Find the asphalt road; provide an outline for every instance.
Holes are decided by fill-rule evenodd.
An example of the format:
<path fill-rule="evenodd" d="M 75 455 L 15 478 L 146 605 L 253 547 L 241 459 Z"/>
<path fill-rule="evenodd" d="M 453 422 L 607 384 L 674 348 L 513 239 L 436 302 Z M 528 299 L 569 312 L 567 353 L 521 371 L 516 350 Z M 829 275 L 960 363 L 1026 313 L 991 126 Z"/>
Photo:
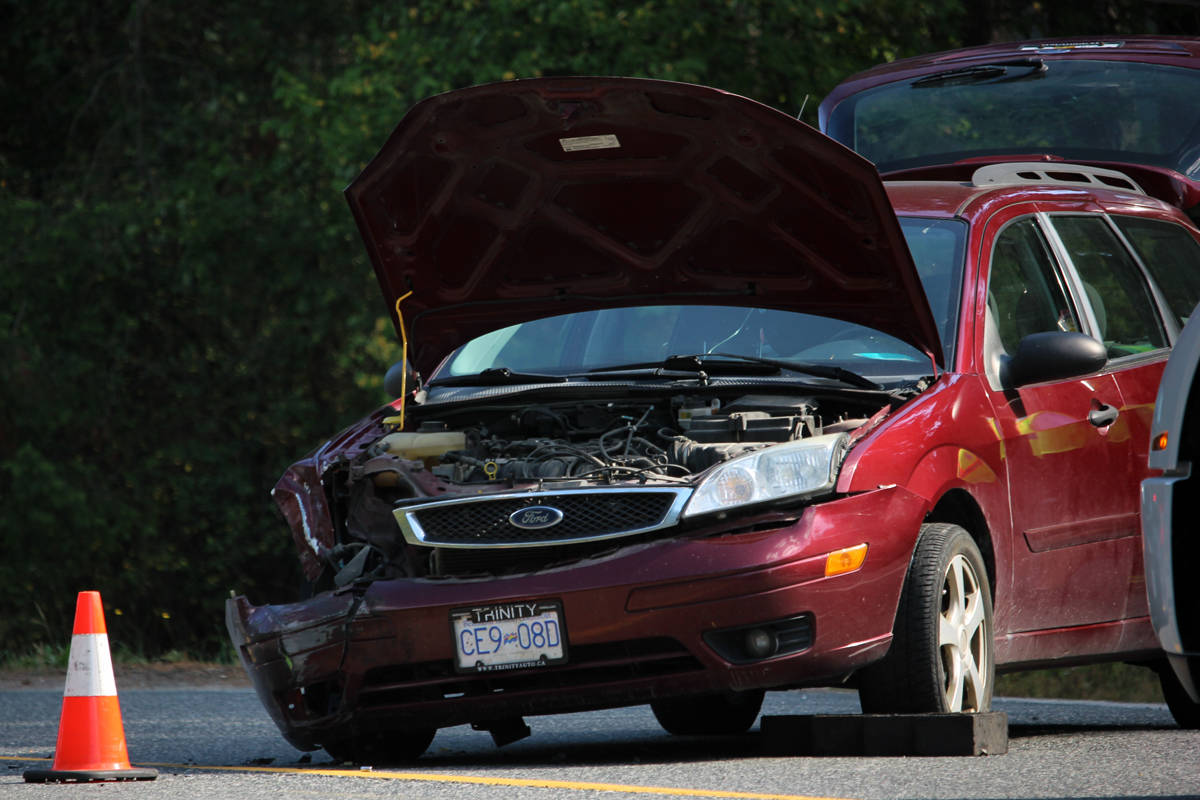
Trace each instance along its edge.
<path fill-rule="evenodd" d="M 122 690 L 120 695 L 130 756 L 135 765 L 157 767 L 160 776 L 152 783 L 52 786 L 23 783 L 24 769 L 48 767 L 56 739 L 62 691 L 49 689 L 0 690 L 0 798 L 71 797 L 140 798 L 315 797 L 468 799 L 551 798 L 589 800 L 660 797 L 699 798 L 999 798 L 1200 797 L 1200 733 L 1177 729 L 1164 705 L 1000 699 L 995 706 L 1009 715 L 1009 751 L 1003 755 L 945 758 L 833 758 L 764 756 L 758 728 L 740 737 L 678 738 L 662 733 L 647 707 L 529 719 L 534 736 L 499 750 L 488 735 L 463 727 L 440 731 L 428 753 L 407 769 L 364 769 L 335 763 L 321 751 L 304 754 L 286 745 L 249 689 L 169 689 Z M 859 709 L 854 693 L 828 690 L 769 694 L 764 714 L 854 713 Z"/>

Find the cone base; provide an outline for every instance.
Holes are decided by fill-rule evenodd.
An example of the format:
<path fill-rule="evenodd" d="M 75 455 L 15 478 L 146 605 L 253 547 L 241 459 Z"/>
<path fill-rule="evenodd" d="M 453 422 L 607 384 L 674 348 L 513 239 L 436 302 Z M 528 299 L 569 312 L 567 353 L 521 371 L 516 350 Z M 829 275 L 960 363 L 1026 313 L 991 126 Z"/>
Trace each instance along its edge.
<path fill-rule="evenodd" d="M 24 781 L 30 783 L 72 783 L 118 781 L 145 781 L 157 779 L 157 770 L 144 768 L 131 768 L 116 770 L 70 770 L 36 769 L 28 770 L 23 773 Z"/>

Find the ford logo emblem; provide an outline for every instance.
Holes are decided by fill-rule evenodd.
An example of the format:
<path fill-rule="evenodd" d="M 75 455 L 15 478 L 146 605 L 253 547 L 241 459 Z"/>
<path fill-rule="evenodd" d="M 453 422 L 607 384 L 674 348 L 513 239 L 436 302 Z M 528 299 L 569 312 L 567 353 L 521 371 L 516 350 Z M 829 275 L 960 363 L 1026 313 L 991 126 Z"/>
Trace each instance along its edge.
<path fill-rule="evenodd" d="M 556 525 L 563 519 L 563 512 L 556 508 L 545 506 L 530 506 L 518 510 L 509 515 L 508 520 L 515 527 L 528 530 L 534 530 L 546 528 Z"/>

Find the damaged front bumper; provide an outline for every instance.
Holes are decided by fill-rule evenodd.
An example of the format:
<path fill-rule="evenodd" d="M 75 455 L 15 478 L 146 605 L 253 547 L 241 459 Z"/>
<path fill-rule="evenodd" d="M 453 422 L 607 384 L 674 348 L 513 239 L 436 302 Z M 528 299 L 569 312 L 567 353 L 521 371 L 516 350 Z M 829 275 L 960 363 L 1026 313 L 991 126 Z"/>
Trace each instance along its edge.
<path fill-rule="evenodd" d="M 516 717 L 639 704 L 671 696 L 820 684 L 838 680 L 882 656 L 888 648 L 899 595 L 925 505 L 922 499 L 900 488 L 892 487 L 812 506 L 796 522 L 765 530 L 630 545 L 615 554 L 544 572 L 486 579 L 392 579 L 326 592 L 298 603 L 254 606 L 242 595 L 228 599 L 225 618 L 233 644 L 267 711 L 290 743 L 305 750 L 365 733 L 487 723 Z M 505 672 L 457 672 L 450 617 L 455 608 L 546 599 L 560 604 L 570 647 L 567 662 Z M 826 577 L 827 554 L 863 543 L 870 547 L 865 562 L 856 572 Z M 744 650 L 744 633 L 767 628 L 783 644 L 766 656 Z"/>

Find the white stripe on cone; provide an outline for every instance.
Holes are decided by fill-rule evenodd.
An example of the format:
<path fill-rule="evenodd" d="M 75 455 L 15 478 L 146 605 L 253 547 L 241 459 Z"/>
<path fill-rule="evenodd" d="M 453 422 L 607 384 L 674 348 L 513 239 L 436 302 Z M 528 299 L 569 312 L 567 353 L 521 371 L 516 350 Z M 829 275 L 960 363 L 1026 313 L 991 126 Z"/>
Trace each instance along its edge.
<path fill-rule="evenodd" d="M 77 634 L 72 637 L 64 696 L 113 696 L 117 695 L 107 633 L 98 634 Z"/>

